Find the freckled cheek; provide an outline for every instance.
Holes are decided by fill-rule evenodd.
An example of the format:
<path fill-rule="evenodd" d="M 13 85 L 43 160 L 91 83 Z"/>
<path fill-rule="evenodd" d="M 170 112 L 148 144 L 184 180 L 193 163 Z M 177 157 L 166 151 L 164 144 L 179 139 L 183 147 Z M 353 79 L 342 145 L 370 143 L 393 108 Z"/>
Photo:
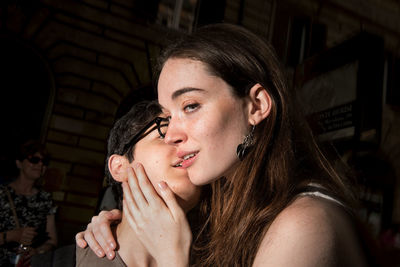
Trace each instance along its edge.
<path fill-rule="evenodd" d="M 211 138 L 220 132 L 219 122 L 215 120 L 213 120 L 207 119 L 210 117 L 205 115 L 206 119 L 202 120 L 199 119 L 192 124 L 187 126 L 188 131 L 194 136 L 197 136 L 203 138 Z"/>

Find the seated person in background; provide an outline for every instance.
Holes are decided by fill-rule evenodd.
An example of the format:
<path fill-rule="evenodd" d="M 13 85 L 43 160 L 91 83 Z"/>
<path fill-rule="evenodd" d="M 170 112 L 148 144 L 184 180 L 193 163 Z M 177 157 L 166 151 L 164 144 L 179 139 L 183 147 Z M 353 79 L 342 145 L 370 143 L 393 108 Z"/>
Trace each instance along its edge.
<path fill-rule="evenodd" d="M 159 105 L 155 102 L 144 101 L 137 104 L 125 115 L 116 122 L 109 134 L 106 172 L 113 186 L 117 189 L 119 200 L 119 207 L 122 206 L 122 198 L 124 194 L 124 206 L 126 205 L 127 181 L 132 188 L 133 179 L 137 180 L 135 174 L 138 168 L 142 169 L 141 163 L 146 170 L 149 178 L 154 187 L 158 188 L 157 184 L 165 182 L 173 190 L 168 192 L 174 201 L 173 193 L 177 194 L 175 204 L 181 206 L 185 213 L 195 207 L 200 200 L 201 188 L 193 185 L 188 178 L 186 171 L 173 165 L 177 161 L 175 148 L 164 143 L 163 136 L 166 131 L 168 124 L 165 119 L 156 117 L 162 113 Z M 116 256 L 111 262 L 106 258 L 99 258 L 88 246 L 84 249 L 76 246 L 76 266 L 153 266 L 165 264 L 158 261 L 157 255 L 152 255 L 150 250 L 141 243 L 130 225 L 124 209 L 122 220 L 113 230 L 113 234 L 117 242 L 117 251 Z M 181 227 L 190 227 L 185 220 L 181 220 L 185 222 Z M 185 217 L 184 213 L 177 216 Z M 174 267 L 174 263 L 167 263 Z"/>
<path fill-rule="evenodd" d="M 41 190 L 38 185 L 38 181 L 44 173 L 49 162 L 48 158 L 48 154 L 43 145 L 36 141 L 31 140 L 21 146 L 17 157 L 16 164 L 19 170 L 19 174 L 15 180 L 6 185 L 0 185 L 0 217 L 2 218 L 0 222 L 0 266 L 14 266 L 15 260 L 17 254 L 22 254 L 21 260 L 28 264 L 32 255 L 49 251 L 57 245 L 57 237 L 55 223 L 55 208 L 50 193 Z"/>

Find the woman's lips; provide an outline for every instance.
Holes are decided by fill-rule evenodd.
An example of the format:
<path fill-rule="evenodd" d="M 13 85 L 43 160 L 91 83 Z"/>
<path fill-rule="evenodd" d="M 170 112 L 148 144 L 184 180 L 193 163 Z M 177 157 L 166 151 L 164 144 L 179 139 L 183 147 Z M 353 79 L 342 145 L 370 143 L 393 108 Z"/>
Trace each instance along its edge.
<path fill-rule="evenodd" d="M 199 152 L 195 152 L 187 154 L 183 156 L 182 157 L 182 158 L 175 163 L 174 163 L 173 167 L 180 168 L 187 168 L 192 165 L 197 157 L 198 153 Z"/>
<path fill-rule="evenodd" d="M 191 166 L 195 161 L 197 157 L 198 154 L 196 153 L 195 155 L 187 159 L 183 160 L 183 162 L 181 164 L 182 168 L 187 168 Z"/>

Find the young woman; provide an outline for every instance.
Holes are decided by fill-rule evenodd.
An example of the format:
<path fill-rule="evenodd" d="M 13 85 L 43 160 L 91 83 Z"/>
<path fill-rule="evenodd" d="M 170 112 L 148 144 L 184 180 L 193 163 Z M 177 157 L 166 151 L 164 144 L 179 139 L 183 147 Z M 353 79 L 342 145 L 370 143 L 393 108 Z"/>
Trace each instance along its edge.
<path fill-rule="evenodd" d="M 157 77 L 158 99 L 164 113 L 170 120 L 164 141 L 177 149 L 179 160 L 173 165 L 187 171 L 192 182 L 197 185 L 211 184 L 213 190 L 209 205 L 203 209 L 208 219 L 200 236 L 205 237 L 207 242 L 198 242 L 194 249 L 200 256 L 198 264 L 204 266 L 366 266 L 367 262 L 360 237 L 354 224 L 352 210 L 352 195 L 345 180 L 338 175 L 319 149 L 306 125 L 301 118 L 272 48 L 257 36 L 240 27 L 226 24 L 218 24 L 204 27 L 168 46 L 159 59 L 159 69 Z M 163 246 L 157 238 L 161 231 L 154 232 L 154 225 L 162 215 L 154 211 L 163 208 L 155 207 L 130 209 L 131 227 L 140 234 L 142 241 L 162 253 Z M 132 206 L 159 198 L 158 194 L 151 194 L 144 183 L 146 176 L 141 170 L 137 175 L 137 186 L 131 187 L 132 197 L 129 202 Z M 111 238 L 107 235 L 97 234 L 108 242 L 100 244 L 108 251 Z M 142 217 L 153 218 L 152 228 L 146 226 Z M 104 217 L 93 229 L 104 227 Z M 96 248 L 98 243 L 91 239 Z M 174 232 L 180 229 L 169 229 Z"/>

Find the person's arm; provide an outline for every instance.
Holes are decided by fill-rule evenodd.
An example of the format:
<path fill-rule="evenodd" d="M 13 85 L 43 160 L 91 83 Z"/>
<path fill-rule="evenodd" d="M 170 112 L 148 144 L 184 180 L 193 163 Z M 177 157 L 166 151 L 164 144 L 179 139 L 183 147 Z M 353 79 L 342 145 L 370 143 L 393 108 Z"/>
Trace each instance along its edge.
<path fill-rule="evenodd" d="M 44 253 L 51 250 L 52 249 L 57 246 L 57 241 L 58 243 L 57 236 L 55 221 L 55 215 L 53 214 L 51 215 L 47 215 L 46 228 L 46 230 L 49 236 L 49 240 L 48 240 L 42 245 L 36 249 L 37 253 Z"/>
<path fill-rule="evenodd" d="M 98 216 L 94 216 L 91 221 L 88 225 L 86 230 L 75 235 L 76 242 L 79 247 L 84 248 L 88 245 L 95 252 L 98 257 L 103 257 L 106 255 L 109 260 L 114 259 L 115 255 L 116 242 L 112 234 L 111 225 L 119 223 L 122 217 L 122 213 L 117 209 L 109 211 L 101 211 Z"/>
<path fill-rule="evenodd" d="M 4 244 L 10 242 L 15 242 L 26 245 L 30 245 L 31 244 L 33 239 L 37 234 L 35 228 L 31 227 L 25 227 L 23 228 L 19 228 L 11 230 L 6 231 L 1 233 L 2 235 L 2 239 L 1 237 L 2 243 L 0 244 Z M 4 239 L 5 236 L 5 241 Z"/>

